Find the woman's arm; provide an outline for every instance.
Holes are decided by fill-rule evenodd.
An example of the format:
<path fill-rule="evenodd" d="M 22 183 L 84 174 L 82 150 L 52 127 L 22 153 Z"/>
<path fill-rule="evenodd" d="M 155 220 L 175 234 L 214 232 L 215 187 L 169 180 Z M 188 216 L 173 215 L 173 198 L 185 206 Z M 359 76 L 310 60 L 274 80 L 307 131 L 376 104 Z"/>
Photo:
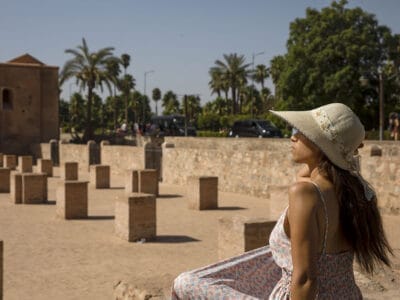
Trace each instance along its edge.
<path fill-rule="evenodd" d="M 317 215 L 316 215 L 319 198 L 315 188 L 311 183 L 303 182 L 299 182 L 290 188 L 289 193 L 289 208 L 288 219 L 290 228 L 291 250 L 293 266 L 293 271 L 291 285 L 291 299 L 296 300 L 315 299 L 317 291 L 316 268 L 320 243 L 318 235 Z"/>

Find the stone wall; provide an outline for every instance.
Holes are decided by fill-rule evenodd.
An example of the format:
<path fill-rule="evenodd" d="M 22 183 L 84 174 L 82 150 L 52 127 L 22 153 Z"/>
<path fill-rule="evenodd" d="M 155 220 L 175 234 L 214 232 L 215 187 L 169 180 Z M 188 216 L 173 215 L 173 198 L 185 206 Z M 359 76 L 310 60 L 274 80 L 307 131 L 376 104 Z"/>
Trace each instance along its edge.
<path fill-rule="evenodd" d="M 144 147 L 127 146 L 105 145 L 101 147 L 101 163 L 103 164 L 110 165 L 112 174 L 120 175 L 124 174 L 124 170 L 132 168 L 139 169 L 144 169 Z"/>
<path fill-rule="evenodd" d="M 387 212 L 396 214 L 400 214 L 400 142 L 365 142 L 365 147 L 360 150 L 361 158 L 361 168 L 363 176 L 370 182 L 375 189 L 378 195 L 378 201 L 380 208 Z M 375 154 L 380 148 L 382 156 L 371 156 L 371 153 Z"/>
<path fill-rule="evenodd" d="M 238 139 L 222 138 L 180 138 L 166 138 L 160 152 L 157 143 L 153 145 L 146 143 L 146 147 L 106 145 L 101 146 L 101 164 L 110 165 L 112 174 L 122 175 L 126 169 L 134 168 L 140 169 L 161 163 L 162 181 L 169 184 L 185 185 L 188 176 L 217 176 L 219 181 L 219 191 L 230 192 L 260 197 L 270 198 L 271 188 L 277 188 L 280 192 L 280 187 L 288 186 L 295 181 L 295 174 L 300 166 L 291 162 L 290 143 L 289 139 L 260 139 L 242 138 Z M 366 141 L 364 147 L 360 149 L 362 174 L 371 183 L 378 193 L 379 206 L 391 213 L 400 214 L 400 143 L 390 142 Z M 77 161 L 81 169 L 89 167 L 89 145 L 59 144 L 60 158 L 61 163 L 67 161 Z M 46 144 L 40 144 L 41 154 L 36 157 L 49 158 L 50 147 Z M 149 159 L 153 159 L 156 157 L 154 164 L 150 164 Z"/>
<path fill-rule="evenodd" d="M 89 152 L 88 147 L 87 145 L 77 144 L 70 144 L 60 143 L 59 146 L 59 150 L 60 164 L 63 164 L 65 162 L 78 162 L 79 166 L 80 169 L 85 170 L 87 171 L 89 166 Z"/>
<path fill-rule="evenodd" d="M 163 147 L 163 182 L 173 184 L 185 184 L 187 176 L 193 175 L 198 176 L 219 176 L 219 190 L 264 197 L 268 196 L 268 185 L 287 185 L 294 181 L 297 167 L 288 157 L 290 144 L 288 139 L 260 139 L 242 138 L 238 139 L 204 138 L 188 138 L 186 144 L 182 138 L 166 138 Z M 170 149 L 171 144 L 176 146 Z"/>
<path fill-rule="evenodd" d="M 187 176 L 191 175 L 202 176 L 219 176 L 219 191 L 232 192 L 260 197 L 269 197 L 268 186 L 283 186 L 291 184 L 295 179 L 295 175 L 299 166 L 294 164 L 290 158 L 290 139 L 260 139 L 242 138 L 238 139 L 204 138 L 166 138 L 163 147 L 163 182 L 173 184 L 185 185 Z M 361 170 L 363 175 L 374 187 L 378 193 L 379 205 L 393 213 L 400 213 L 400 154 L 400 143 L 390 142 L 366 141 L 364 147 L 360 150 L 361 158 Z M 381 156 L 371 156 L 371 152 L 381 149 Z"/>

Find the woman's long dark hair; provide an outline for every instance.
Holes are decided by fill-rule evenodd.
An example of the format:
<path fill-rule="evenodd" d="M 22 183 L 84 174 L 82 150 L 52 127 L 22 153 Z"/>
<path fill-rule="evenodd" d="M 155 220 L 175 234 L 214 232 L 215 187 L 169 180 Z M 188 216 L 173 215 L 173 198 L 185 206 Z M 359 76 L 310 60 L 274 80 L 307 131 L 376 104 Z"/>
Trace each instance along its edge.
<path fill-rule="evenodd" d="M 340 210 L 340 221 L 343 233 L 347 241 L 352 245 L 357 261 L 363 269 L 369 273 L 372 273 L 377 265 L 385 265 L 390 266 L 389 253 L 393 255 L 393 252 L 389 244 L 383 229 L 382 221 L 378 207 L 376 197 L 369 201 L 366 199 L 363 186 L 359 179 L 348 171 L 342 169 L 334 165 L 324 156 L 319 163 L 319 169 L 321 174 L 325 176 L 333 183 L 338 201 Z"/>

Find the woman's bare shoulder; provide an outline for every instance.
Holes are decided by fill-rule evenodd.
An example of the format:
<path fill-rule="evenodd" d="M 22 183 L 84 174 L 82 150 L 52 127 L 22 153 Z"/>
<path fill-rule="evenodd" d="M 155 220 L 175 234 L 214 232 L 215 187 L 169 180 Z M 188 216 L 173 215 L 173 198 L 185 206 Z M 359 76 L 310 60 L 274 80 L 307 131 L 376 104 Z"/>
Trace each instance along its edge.
<path fill-rule="evenodd" d="M 289 191 L 289 206 L 294 207 L 298 207 L 300 206 L 306 208 L 311 208 L 311 209 L 315 207 L 319 204 L 318 199 L 319 196 L 316 187 L 309 181 L 299 181 L 290 186 Z"/>

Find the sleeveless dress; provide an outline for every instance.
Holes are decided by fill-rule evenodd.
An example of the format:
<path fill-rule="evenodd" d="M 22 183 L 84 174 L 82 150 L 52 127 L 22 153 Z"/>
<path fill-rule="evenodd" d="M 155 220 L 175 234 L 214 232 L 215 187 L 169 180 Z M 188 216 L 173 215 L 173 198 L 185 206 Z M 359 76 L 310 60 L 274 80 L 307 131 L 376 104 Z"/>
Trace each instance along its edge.
<path fill-rule="evenodd" d="M 287 211 L 287 207 L 278 220 L 270 236 L 269 242 L 270 246 L 262 247 L 218 263 L 180 274 L 174 281 L 171 298 L 175 300 L 198 299 L 244 299 L 249 300 L 258 299 L 281 300 L 290 299 L 291 276 L 293 269 L 291 253 L 291 243 L 284 230 L 284 221 Z M 362 299 L 361 293 L 355 282 L 353 271 L 353 264 L 354 254 L 350 251 L 334 254 L 325 253 L 328 228 L 328 221 L 325 201 L 319 187 L 312 182 L 318 191 L 325 211 L 325 223 L 326 221 L 323 249 L 317 264 L 317 280 L 318 286 L 317 299 L 340 299 L 345 300 Z"/>

